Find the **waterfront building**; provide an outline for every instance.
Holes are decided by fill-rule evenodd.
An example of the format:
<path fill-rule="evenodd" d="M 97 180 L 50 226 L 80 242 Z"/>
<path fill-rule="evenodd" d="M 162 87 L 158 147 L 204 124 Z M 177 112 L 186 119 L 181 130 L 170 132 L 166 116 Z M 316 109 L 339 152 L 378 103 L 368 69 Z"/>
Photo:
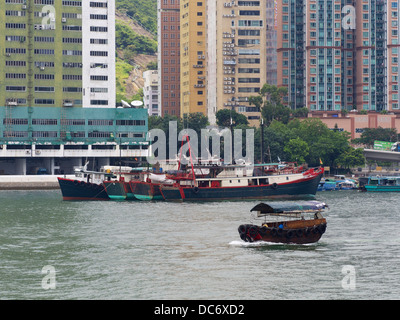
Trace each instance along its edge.
<path fill-rule="evenodd" d="M 58 108 L 36 107 L 7 106 L 0 108 L 0 174 L 15 174 L 19 175 L 36 174 L 38 168 L 45 168 L 47 174 L 72 174 L 74 168 L 84 165 L 88 161 L 90 170 L 99 170 L 101 166 L 119 164 L 120 159 L 137 162 L 148 156 L 148 143 L 146 139 L 148 128 L 148 116 L 146 108 L 76 108 L 62 107 Z"/>
<path fill-rule="evenodd" d="M 181 113 L 180 67 L 180 0 L 159 0 L 157 5 L 158 9 L 158 55 L 159 95 L 158 101 L 159 107 L 159 114 L 162 115 L 168 114 L 180 117 Z"/>
<path fill-rule="evenodd" d="M 159 78 L 157 70 L 150 70 L 143 72 L 144 84 L 143 91 L 144 109 L 145 107 L 148 111 L 149 116 L 154 115 L 161 116 L 161 111 L 159 106 L 158 95 L 158 80 Z"/>

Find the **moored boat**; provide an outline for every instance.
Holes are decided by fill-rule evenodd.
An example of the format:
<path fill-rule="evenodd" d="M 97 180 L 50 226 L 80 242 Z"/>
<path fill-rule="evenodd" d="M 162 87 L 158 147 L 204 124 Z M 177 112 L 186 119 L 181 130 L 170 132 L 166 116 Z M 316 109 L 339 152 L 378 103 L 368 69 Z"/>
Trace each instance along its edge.
<path fill-rule="evenodd" d="M 161 184 L 169 185 L 173 183 L 173 181 L 166 178 L 166 174 L 157 174 L 150 172 L 143 172 L 138 179 L 129 181 L 129 186 L 133 195 L 135 199 L 140 200 L 163 200 L 163 196 L 162 196 L 160 188 Z"/>
<path fill-rule="evenodd" d="M 99 172 L 95 171 L 91 171 L 87 170 L 87 162 L 84 167 L 75 169 L 75 179 L 70 179 L 59 177 L 57 176 L 63 199 L 64 200 L 109 200 L 108 195 L 103 185 L 103 181 L 112 179 L 115 175 L 110 171 L 104 170 Z"/>
<path fill-rule="evenodd" d="M 367 184 L 364 185 L 365 190 L 368 192 L 400 192 L 400 176 L 371 176 L 368 180 Z"/>
<path fill-rule="evenodd" d="M 63 200 L 110 200 L 110 194 L 112 199 L 116 199 L 122 196 L 120 189 L 112 184 L 124 180 L 126 175 L 133 177 L 132 169 L 131 167 L 111 166 L 105 166 L 101 167 L 100 171 L 93 171 L 87 170 L 88 161 L 85 166 L 74 169 L 75 175 L 75 179 L 69 179 L 61 177 L 57 177 L 62 194 Z M 131 193 L 129 193 L 129 186 L 124 185 L 126 198 L 133 197 Z M 114 180 L 117 178 L 116 174 L 119 174 L 121 180 Z M 105 187 L 105 182 L 107 185 L 107 190 Z"/>
<path fill-rule="evenodd" d="M 108 195 L 111 200 L 134 200 L 135 198 L 133 195 L 129 182 L 125 182 L 124 180 L 114 180 L 110 181 L 103 181 L 103 184 L 106 191 Z"/>
<path fill-rule="evenodd" d="M 309 201 L 305 202 L 285 203 L 269 203 L 271 204 L 260 203 L 250 210 L 257 211 L 257 217 L 264 217 L 264 221 L 260 226 L 252 224 L 243 224 L 239 226 L 238 230 L 240 237 L 243 241 L 250 242 L 263 241 L 277 243 L 282 243 L 307 244 L 317 242 L 326 231 L 327 224 L 326 219 L 322 217 L 321 211 L 327 207 L 325 203 L 314 201 Z M 267 216 L 271 216 L 271 221 L 266 221 Z M 306 220 L 306 215 L 312 216 Z M 276 220 L 272 220 L 273 216 Z"/>

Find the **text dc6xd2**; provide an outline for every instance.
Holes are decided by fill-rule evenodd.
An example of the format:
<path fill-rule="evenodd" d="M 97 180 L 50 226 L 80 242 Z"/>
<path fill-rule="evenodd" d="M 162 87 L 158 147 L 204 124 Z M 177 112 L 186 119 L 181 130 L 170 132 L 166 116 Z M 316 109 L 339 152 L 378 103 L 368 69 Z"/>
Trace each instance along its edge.
<path fill-rule="evenodd" d="M 183 317 L 183 318 L 189 315 L 244 315 L 244 305 L 226 304 L 211 304 L 207 305 L 203 304 L 199 304 L 197 307 L 179 306 L 167 306 L 161 303 L 161 306 L 155 307 L 154 312 L 155 315 L 177 315 Z"/>

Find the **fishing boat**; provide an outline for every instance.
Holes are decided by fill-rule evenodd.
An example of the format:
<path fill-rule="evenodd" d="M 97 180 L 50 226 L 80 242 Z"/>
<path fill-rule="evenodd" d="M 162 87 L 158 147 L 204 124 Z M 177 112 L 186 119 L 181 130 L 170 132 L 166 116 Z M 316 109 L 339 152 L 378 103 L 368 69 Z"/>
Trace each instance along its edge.
<path fill-rule="evenodd" d="M 129 183 L 130 182 L 126 182 L 122 179 L 119 180 L 105 181 L 103 181 L 103 183 L 104 187 L 108 195 L 111 200 L 133 200 L 137 199 L 134 196 Z"/>
<path fill-rule="evenodd" d="M 400 192 L 400 176 L 370 176 L 367 183 L 364 187 L 367 192 Z"/>
<path fill-rule="evenodd" d="M 84 167 L 74 169 L 75 179 L 69 179 L 61 177 L 57 177 L 61 191 L 63 200 L 108 200 L 110 199 L 103 185 L 103 181 L 110 180 L 114 178 L 114 173 L 109 170 L 93 171 L 87 170 L 87 162 Z"/>
<path fill-rule="evenodd" d="M 120 177 L 116 180 L 107 180 L 103 181 L 104 187 L 108 195 L 111 200 L 138 200 L 134 195 L 130 182 L 138 180 L 143 169 L 142 167 L 135 168 L 131 167 L 121 167 L 118 172 L 117 170 L 114 174 Z"/>
<path fill-rule="evenodd" d="M 175 181 L 173 185 L 160 185 L 161 193 L 165 201 L 216 201 L 223 200 L 264 199 L 275 198 L 279 199 L 288 198 L 298 198 L 311 197 L 315 196 L 318 186 L 324 171 L 323 167 L 309 169 L 301 173 L 263 175 L 263 170 L 256 171 L 251 166 L 245 165 L 236 165 L 218 166 L 210 167 L 210 173 L 208 177 L 196 178 L 196 175 L 193 173 L 184 179 L 176 180 L 172 175 L 170 179 Z"/>
<path fill-rule="evenodd" d="M 238 231 L 241 239 L 247 242 L 252 242 L 263 241 L 277 243 L 281 243 L 306 244 L 318 242 L 322 235 L 326 230 L 327 224 L 326 220 L 321 213 L 327 206 L 325 203 L 316 201 L 305 201 L 301 202 L 279 202 L 267 204 L 261 203 L 252 208 L 250 212 L 257 211 L 257 218 L 263 218 L 264 220 L 260 226 L 252 224 L 243 224 L 238 227 Z M 267 216 L 269 216 L 271 221 L 267 221 Z"/>
<path fill-rule="evenodd" d="M 162 184 L 167 185 L 172 185 L 173 181 L 167 178 L 166 174 L 149 172 L 144 172 L 140 174 L 139 179 L 129 181 L 129 185 L 132 193 L 135 199 L 148 201 L 149 200 L 163 200 L 163 197 L 161 193 L 160 187 Z"/>

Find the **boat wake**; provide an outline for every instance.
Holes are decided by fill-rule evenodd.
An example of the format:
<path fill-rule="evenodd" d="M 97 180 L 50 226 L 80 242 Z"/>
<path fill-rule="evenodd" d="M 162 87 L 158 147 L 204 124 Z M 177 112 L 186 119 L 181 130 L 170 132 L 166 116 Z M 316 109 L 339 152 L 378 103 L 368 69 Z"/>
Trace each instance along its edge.
<path fill-rule="evenodd" d="M 261 247 L 280 246 L 299 246 L 303 247 L 312 246 L 310 247 L 315 246 L 315 243 L 304 244 L 288 243 L 269 242 L 265 241 L 247 242 L 246 242 L 242 240 L 234 240 L 229 243 L 230 246 L 239 247 Z"/>
<path fill-rule="evenodd" d="M 229 243 L 229 245 L 239 247 L 258 247 L 274 245 L 281 245 L 284 243 L 278 243 L 262 241 L 252 242 L 246 242 L 242 240 L 234 240 Z"/>

